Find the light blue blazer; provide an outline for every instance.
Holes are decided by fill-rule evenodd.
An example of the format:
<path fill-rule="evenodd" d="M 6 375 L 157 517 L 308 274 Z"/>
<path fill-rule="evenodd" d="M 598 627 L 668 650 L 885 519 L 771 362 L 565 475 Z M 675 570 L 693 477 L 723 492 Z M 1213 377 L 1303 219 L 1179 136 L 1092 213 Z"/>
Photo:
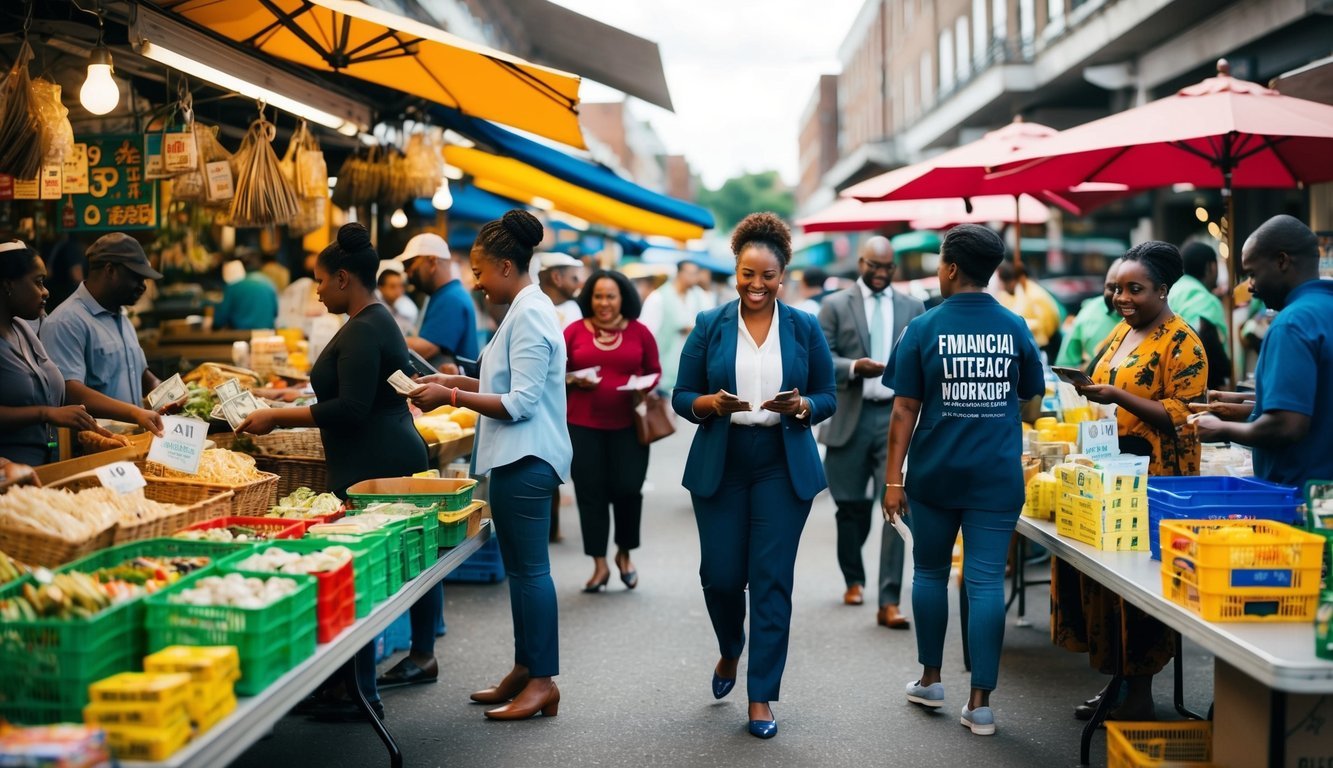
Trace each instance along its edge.
<path fill-rule="evenodd" d="M 697 397 L 724 389 L 735 394 L 737 389 L 735 373 L 739 315 L 739 299 L 701 313 L 681 352 L 678 378 L 672 400 L 674 411 L 689 421 L 699 424 L 689 453 L 683 479 L 683 487 L 700 496 L 710 497 L 719 489 L 724 470 L 731 416 L 696 418 L 690 407 Z M 824 471 L 810 427 L 830 417 L 836 409 L 836 387 L 831 353 L 816 318 L 779 302 L 778 317 L 783 373 L 781 390 L 798 389 L 809 401 L 811 412 L 806 420 L 783 415 L 781 424 L 788 470 L 795 495 L 807 501 L 827 487 Z"/>

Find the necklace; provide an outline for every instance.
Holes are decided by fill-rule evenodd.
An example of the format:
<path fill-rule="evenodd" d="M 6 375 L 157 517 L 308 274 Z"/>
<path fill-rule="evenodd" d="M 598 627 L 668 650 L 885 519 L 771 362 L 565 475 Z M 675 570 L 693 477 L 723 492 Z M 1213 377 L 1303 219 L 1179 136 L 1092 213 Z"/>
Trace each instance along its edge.
<path fill-rule="evenodd" d="M 623 333 L 624 329 L 623 320 L 618 317 L 614 327 L 604 327 L 589 318 L 587 325 L 593 334 L 593 343 L 596 348 L 603 351 L 612 351 L 618 349 L 623 342 Z"/>

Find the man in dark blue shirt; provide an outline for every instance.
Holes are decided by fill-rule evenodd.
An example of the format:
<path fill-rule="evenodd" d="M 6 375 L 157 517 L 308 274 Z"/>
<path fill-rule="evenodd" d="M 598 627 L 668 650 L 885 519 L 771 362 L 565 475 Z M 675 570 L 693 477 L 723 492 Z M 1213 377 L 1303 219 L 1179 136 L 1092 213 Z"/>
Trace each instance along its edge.
<path fill-rule="evenodd" d="M 411 284 L 429 296 L 416 336 L 406 337 L 409 347 L 446 373 L 458 373 L 457 368 L 451 367 L 459 357 L 476 361 L 478 354 L 475 308 L 471 296 L 458 278 L 456 266 L 444 239 L 433 233 L 422 233 L 411 238 L 402 254 L 396 258 L 405 264 Z"/>
<path fill-rule="evenodd" d="M 1256 366 L 1256 393 L 1210 393 L 1210 413 L 1197 418 L 1196 426 L 1203 441 L 1230 441 L 1252 447 L 1255 476 L 1277 483 L 1300 486 L 1310 479 L 1333 479 L 1333 405 L 1328 398 L 1333 389 L 1333 281 L 1319 280 L 1319 250 L 1316 235 L 1295 217 L 1280 215 L 1265 221 L 1244 244 L 1241 254 L 1241 268 L 1248 274 L 1251 292 L 1278 313 L 1266 334 Z"/>

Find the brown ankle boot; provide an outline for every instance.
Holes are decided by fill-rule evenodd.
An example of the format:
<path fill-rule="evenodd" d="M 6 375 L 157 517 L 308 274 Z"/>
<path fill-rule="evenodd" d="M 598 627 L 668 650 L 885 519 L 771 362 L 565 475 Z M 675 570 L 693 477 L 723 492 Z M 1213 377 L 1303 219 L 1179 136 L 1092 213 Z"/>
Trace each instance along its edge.
<path fill-rule="evenodd" d="M 485 712 L 486 717 L 497 720 L 520 720 L 532 718 L 539 710 L 544 717 L 556 717 L 561 695 L 553 680 L 548 687 L 529 683 L 512 701 L 497 708 Z"/>
<path fill-rule="evenodd" d="M 496 686 L 475 692 L 470 697 L 473 701 L 484 704 L 503 704 L 518 695 L 528 683 L 530 678 L 526 669 L 522 670 L 515 668 Z"/>

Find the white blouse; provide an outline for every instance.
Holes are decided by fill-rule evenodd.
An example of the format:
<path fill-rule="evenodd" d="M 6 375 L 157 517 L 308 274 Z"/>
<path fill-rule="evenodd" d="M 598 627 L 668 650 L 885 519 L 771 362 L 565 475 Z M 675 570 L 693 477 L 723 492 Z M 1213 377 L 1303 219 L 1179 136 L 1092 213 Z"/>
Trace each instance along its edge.
<path fill-rule="evenodd" d="M 772 319 L 767 336 L 760 344 L 751 337 L 743 317 L 738 317 L 738 336 L 735 369 L 738 392 L 734 393 L 742 400 L 749 402 L 754 410 L 747 413 L 735 413 L 731 415 L 731 424 L 754 426 L 774 426 L 780 424 L 781 414 L 759 408 L 761 404 L 773 398 L 781 389 L 783 371 L 780 341 L 778 307 L 775 301 Z"/>

